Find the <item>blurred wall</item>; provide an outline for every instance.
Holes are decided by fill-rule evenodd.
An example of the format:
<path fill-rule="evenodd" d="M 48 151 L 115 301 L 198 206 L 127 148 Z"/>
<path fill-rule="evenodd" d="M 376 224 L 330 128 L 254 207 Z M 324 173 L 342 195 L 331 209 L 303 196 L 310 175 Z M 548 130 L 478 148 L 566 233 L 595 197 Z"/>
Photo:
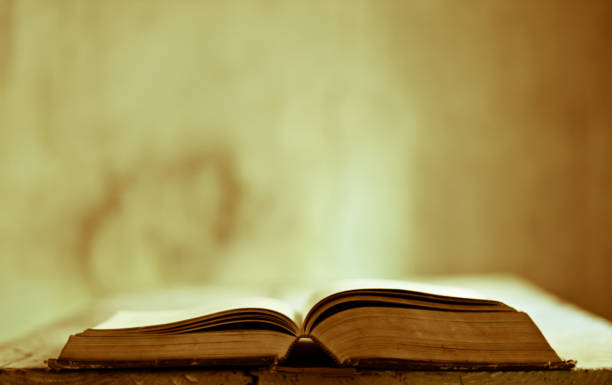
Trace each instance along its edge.
<path fill-rule="evenodd" d="M 248 2 L 78 1 L 0 1 L 0 302 L 11 311 L 0 321 L 0 338 L 7 338 L 81 305 L 93 296 L 119 290 L 199 283 L 264 284 L 273 281 L 309 283 L 351 276 L 398 277 L 425 274 L 508 272 L 523 275 L 545 288 L 596 313 L 612 318 L 612 135 L 611 74 L 612 7 L 609 2 L 393 1 Z"/>

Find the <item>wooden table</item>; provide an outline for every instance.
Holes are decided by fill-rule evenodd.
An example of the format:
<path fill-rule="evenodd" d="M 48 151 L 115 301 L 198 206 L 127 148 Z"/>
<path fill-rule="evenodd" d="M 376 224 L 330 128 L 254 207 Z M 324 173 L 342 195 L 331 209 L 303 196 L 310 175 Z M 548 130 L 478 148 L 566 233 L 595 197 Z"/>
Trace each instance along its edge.
<path fill-rule="evenodd" d="M 203 369 L 191 368 L 164 370 L 63 371 L 56 372 L 46 369 L 45 360 L 58 355 L 69 334 L 81 331 L 105 318 L 113 310 L 108 301 L 97 303 L 92 309 L 56 323 L 25 337 L 0 345 L 0 384 L 71 383 L 178 384 L 223 384 L 227 385 L 288 383 L 295 384 L 359 383 L 378 384 L 508 384 L 612 384 L 612 324 L 561 301 L 517 278 L 509 276 L 484 276 L 464 277 L 430 279 L 429 282 L 473 288 L 491 297 L 528 312 L 540 328 L 551 345 L 562 358 L 578 360 L 576 369 L 569 371 L 485 372 L 361 371 L 348 368 L 297 368 L 285 367 L 269 368 Z"/>

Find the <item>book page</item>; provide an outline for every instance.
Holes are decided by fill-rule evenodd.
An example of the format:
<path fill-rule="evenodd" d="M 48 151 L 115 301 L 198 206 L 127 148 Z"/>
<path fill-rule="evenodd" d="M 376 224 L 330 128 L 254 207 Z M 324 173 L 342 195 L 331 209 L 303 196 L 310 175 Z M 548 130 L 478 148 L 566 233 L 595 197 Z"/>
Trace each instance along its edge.
<path fill-rule="evenodd" d="M 311 294 L 302 306 L 301 310 L 303 314 L 307 314 L 313 306 L 323 299 L 333 294 L 345 291 L 364 289 L 386 289 L 403 290 L 422 293 L 452 297 L 482 300 L 490 300 L 490 299 L 475 291 L 469 289 L 445 286 L 413 281 L 406 281 L 375 279 L 346 279 L 331 282 L 327 285 L 311 292 Z"/>
<path fill-rule="evenodd" d="M 289 318 L 299 325 L 300 318 L 298 311 L 288 304 L 277 299 L 265 297 L 250 297 L 233 294 L 227 295 L 219 294 L 207 298 L 203 298 L 201 304 L 192 307 L 166 310 L 155 309 L 153 310 L 121 310 L 117 312 L 109 319 L 94 327 L 94 329 L 115 329 L 159 325 L 182 321 L 226 311 L 242 309 L 263 309 L 279 313 Z"/>

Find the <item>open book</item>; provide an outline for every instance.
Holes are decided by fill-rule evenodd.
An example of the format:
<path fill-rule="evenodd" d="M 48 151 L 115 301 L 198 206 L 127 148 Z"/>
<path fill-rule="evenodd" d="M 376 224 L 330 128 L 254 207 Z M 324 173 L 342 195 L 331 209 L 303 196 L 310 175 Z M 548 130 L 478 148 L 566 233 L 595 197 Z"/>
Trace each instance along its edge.
<path fill-rule="evenodd" d="M 364 368 L 468 369 L 563 369 L 573 367 L 574 363 L 559 358 L 529 316 L 500 302 L 442 287 L 403 282 L 366 280 L 341 282 L 312 294 L 301 311 L 287 303 L 269 298 L 224 299 L 221 304 L 208 302 L 200 307 L 183 310 L 120 312 L 102 324 L 70 337 L 58 358 L 48 361 L 51 368 L 93 368 L 183 366 L 200 365 L 204 366 L 281 365 L 299 345 L 307 342 L 318 345 L 337 365 Z"/>

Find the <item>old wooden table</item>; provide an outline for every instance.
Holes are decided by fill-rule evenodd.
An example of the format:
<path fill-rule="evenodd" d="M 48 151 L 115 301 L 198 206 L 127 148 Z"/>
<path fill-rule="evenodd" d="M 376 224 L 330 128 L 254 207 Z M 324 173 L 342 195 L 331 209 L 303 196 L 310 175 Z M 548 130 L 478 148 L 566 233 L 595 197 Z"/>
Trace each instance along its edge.
<path fill-rule="evenodd" d="M 283 367 L 272 369 L 202 369 L 192 368 L 165 370 L 120 370 L 106 371 L 56 372 L 48 370 L 44 362 L 48 358 L 57 356 L 69 334 L 81 331 L 97 322 L 112 310 L 108 305 L 97 304 L 88 311 L 49 326 L 30 335 L 10 342 L 0 346 L 0 384 L 73 383 L 176 384 L 233 384 L 314 383 L 321 385 L 328 383 L 443 384 L 541 384 L 612 384 L 612 324 L 565 303 L 521 280 L 508 276 L 450 277 L 433 281 L 437 283 L 469 287 L 528 312 L 556 351 L 563 359 L 573 359 L 578 361 L 576 369 L 569 371 L 487 372 L 366 371 L 332 368 L 297 368 Z"/>

